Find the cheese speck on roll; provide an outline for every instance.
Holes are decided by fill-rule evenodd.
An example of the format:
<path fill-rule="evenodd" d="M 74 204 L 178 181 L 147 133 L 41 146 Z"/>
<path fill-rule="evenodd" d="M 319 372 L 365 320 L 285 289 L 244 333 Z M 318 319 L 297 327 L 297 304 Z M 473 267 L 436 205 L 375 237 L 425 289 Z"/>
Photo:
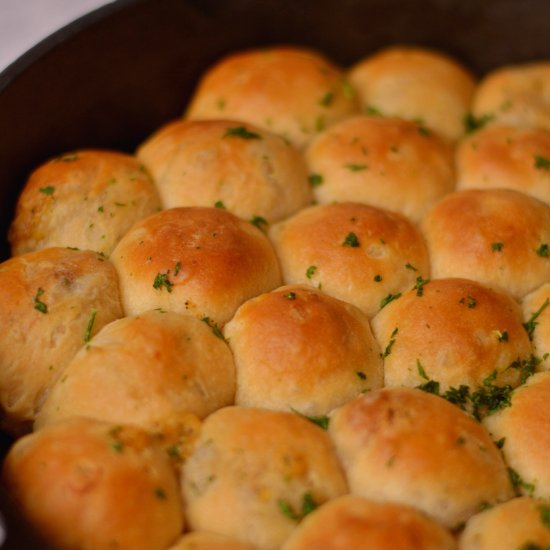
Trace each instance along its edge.
<path fill-rule="evenodd" d="M 273 247 L 263 232 L 253 225 L 222 209 L 201 207 L 181 207 L 162 211 L 136 224 L 124 237 L 113 252 L 111 259 L 119 275 L 123 307 L 127 315 L 134 315 L 149 310 L 159 308 L 193 315 L 210 323 L 214 330 L 226 323 L 232 316 L 240 304 L 252 297 L 281 285 L 280 271 Z"/>
<path fill-rule="evenodd" d="M 205 530 L 230 537 L 266 550 L 277 550 L 305 515 L 324 502 L 348 492 L 343 472 L 327 433 L 321 428 L 298 414 L 241 407 L 228 407 L 215 412 L 204 421 L 203 428 L 192 455 L 185 462 L 182 473 L 182 484 L 186 517 L 191 530 Z"/>
<path fill-rule="evenodd" d="M 18 200 L 16 214 L 10 229 L 9 237 L 14 255 L 55 246 L 67 246 L 98 251 L 108 256 L 120 239 L 133 224 L 160 209 L 160 199 L 151 177 L 137 159 L 129 155 L 112 151 L 92 150 L 83 150 L 58 157 L 38 167 L 30 176 Z"/>
<path fill-rule="evenodd" d="M 155 445 L 155 438 L 140 429 L 79 418 L 62 422 L 26 436 L 15 443 L 8 453 L 3 469 L 3 481 L 26 518 L 59 550 L 107 548 L 139 550 L 158 550 L 166 547 L 176 540 L 184 525 L 181 500 L 176 474 L 166 453 Z"/>
<path fill-rule="evenodd" d="M 224 118 L 248 122 L 284 137 L 297 146 L 302 147 L 315 135 L 331 124 L 357 111 L 355 92 L 345 79 L 343 71 L 318 52 L 303 48 L 284 46 L 269 47 L 234 53 L 219 61 L 204 73 L 185 115 L 191 119 L 217 119 Z"/>
<path fill-rule="evenodd" d="M 201 418 L 221 407 L 233 404 L 235 389 L 235 370 L 232 355 L 226 343 L 216 335 L 207 324 L 193 317 L 173 312 L 149 311 L 138 316 L 121 319 L 106 326 L 76 356 L 64 371 L 63 376 L 53 387 L 36 419 L 35 429 L 71 416 L 85 416 L 114 423 L 138 425 L 150 431 L 162 431 L 164 426 L 191 413 Z"/>
<path fill-rule="evenodd" d="M 464 190 L 447 195 L 432 207 L 423 220 L 422 227 L 430 253 L 432 278 L 464 277 L 510 293 L 516 298 L 520 298 L 550 279 L 550 259 L 547 249 L 550 243 L 550 206 L 521 192 L 505 189 L 490 189 L 486 190 Z"/>
<path fill-rule="evenodd" d="M 116 272 L 110 262 L 96 253 L 89 251 L 76 251 L 63 248 L 51 248 L 14 257 L 0 264 L 0 363 L 0 396 L 2 427 L 15 434 L 28 430 L 51 386 L 81 347 L 106 324 L 122 316 L 122 312 Z"/>
<path fill-rule="evenodd" d="M 242 305 L 223 330 L 234 356 L 237 373 L 236 405 L 288 411 L 292 408 L 306 415 L 324 415 L 362 392 L 381 387 L 383 374 L 379 348 L 372 334 L 368 319 L 359 309 L 310 287 L 291 285 L 249 300 Z"/>
<path fill-rule="evenodd" d="M 439 52 L 416 47 L 393 46 L 382 50 L 356 63 L 352 68 L 349 74 L 350 81 L 357 91 L 363 109 L 372 113 L 420 121 L 429 128 L 452 140 L 460 138 L 464 131 L 463 121 L 468 111 L 475 86 L 474 76 L 455 60 Z"/>
<path fill-rule="evenodd" d="M 161 128 L 140 147 L 137 154 L 152 174 L 165 208 L 185 206 L 205 206 L 225 208 L 243 219 L 250 220 L 260 217 L 270 222 L 285 218 L 311 202 L 312 195 L 305 163 L 301 153 L 281 138 L 257 127 L 232 121 L 209 120 L 205 121 L 174 121 Z"/>
<path fill-rule="evenodd" d="M 482 503 L 494 504 L 512 498 L 513 491 L 504 460 L 488 433 L 479 423 L 455 406 L 441 398 L 414 388 L 384 388 L 361 396 L 334 411 L 329 424 L 329 431 L 345 470 L 351 493 L 381 502 L 394 502 L 412 506 L 449 528 L 455 528 L 478 511 Z"/>
<path fill-rule="evenodd" d="M 318 182 L 314 187 L 315 197 L 320 204 L 350 201 L 364 203 L 402 213 L 417 222 L 434 201 L 454 189 L 453 161 L 452 150 L 448 143 L 432 133 L 420 132 L 417 124 L 400 119 L 369 116 L 362 116 L 348 119 L 333 126 L 316 138 L 305 151 L 312 182 Z"/>
<path fill-rule="evenodd" d="M 282 550 L 397 550 L 455 550 L 457 546 L 451 534 L 441 526 L 413 508 L 399 504 L 372 501 L 353 495 L 347 495 L 330 501 L 308 516 L 283 545 Z"/>
<path fill-rule="evenodd" d="M 387 302 L 398 297 L 400 293 L 413 287 L 418 276 L 427 278 L 429 274 L 428 252 L 421 234 L 409 220 L 400 214 L 357 203 L 337 203 L 306 208 L 288 219 L 273 225 L 270 229 L 270 236 L 281 264 L 284 282 L 288 284 L 304 284 L 318 288 L 330 295 L 359 307 L 367 316 L 372 316 Z"/>

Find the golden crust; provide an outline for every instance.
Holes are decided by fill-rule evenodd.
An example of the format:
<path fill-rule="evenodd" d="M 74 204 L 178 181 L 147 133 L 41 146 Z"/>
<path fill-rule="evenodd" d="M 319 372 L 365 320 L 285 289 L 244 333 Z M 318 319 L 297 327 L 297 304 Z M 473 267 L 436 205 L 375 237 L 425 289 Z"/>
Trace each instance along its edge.
<path fill-rule="evenodd" d="M 521 303 L 525 323 L 533 324 L 532 337 L 532 341 L 535 352 L 541 361 L 537 368 L 540 370 L 550 370 L 550 283 L 544 283 L 543 285 L 524 297 Z"/>
<path fill-rule="evenodd" d="M 463 120 L 468 111 L 475 85 L 474 76 L 455 60 L 438 52 L 422 48 L 397 46 L 384 49 L 358 62 L 349 73 L 350 81 L 358 93 L 362 108 L 380 111 L 383 115 L 394 116 L 410 120 L 420 120 L 430 128 L 453 140 L 458 139 L 464 132 Z"/>
<path fill-rule="evenodd" d="M 82 150 L 56 158 L 38 167 L 30 176 L 18 200 L 16 214 L 10 229 L 9 237 L 14 255 L 56 246 L 67 246 L 93 250 L 108 256 L 120 239 L 135 222 L 160 209 L 160 201 L 152 180 L 137 160 L 129 155 L 110 151 Z"/>
<path fill-rule="evenodd" d="M 352 493 L 378 501 L 399 503 L 413 506 L 449 528 L 456 527 L 475 513 L 483 502 L 491 504 L 509 499 L 513 494 L 507 470 L 499 451 L 484 428 L 460 409 L 441 398 L 413 388 L 384 388 L 359 397 L 335 411 L 330 421 L 329 430 L 343 464 Z"/>
<path fill-rule="evenodd" d="M 550 259 L 544 254 L 550 240 L 550 206 L 522 193 L 504 189 L 464 190 L 448 195 L 434 205 L 423 220 L 422 227 L 429 248 L 433 278 L 464 277 L 510 293 L 516 298 L 520 298 L 550 279 Z"/>
<path fill-rule="evenodd" d="M 470 518 L 460 537 L 459 550 L 514 550 L 532 548 L 542 548 L 550 546 L 550 530 L 548 524 L 550 509 L 546 503 L 527 497 L 520 497 L 486 510 Z"/>
<path fill-rule="evenodd" d="M 140 147 L 137 154 L 150 171 L 155 181 L 165 208 L 185 206 L 214 206 L 220 203 L 231 212 L 248 221 L 259 216 L 270 222 L 285 218 L 311 202 L 312 194 L 303 157 L 299 151 L 279 137 L 251 125 L 244 125 L 231 121 L 175 121 L 161 128 Z"/>
<path fill-rule="evenodd" d="M 532 353 L 532 346 L 523 325 L 521 309 L 509 295 L 495 291 L 476 282 L 463 279 L 440 279 L 423 284 L 420 291 L 415 289 L 405 292 L 401 298 L 390 303 L 373 318 L 372 326 L 380 347 L 388 352 L 384 360 L 384 380 L 386 386 L 405 386 L 414 387 L 432 380 L 439 382 L 441 392 L 466 384 L 473 391 L 483 384 L 484 380 L 495 373 L 494 385 L 519 385 L 521 361 L 528 361 Z M 509 368 L 511 364 L 517 364 L 519 368 Z"/>
<path fill-rule="evenodd" d="M 279 548 L 295 527 L 303 506 L 311 501 L 318 505 L 347 492 L 347 484 L 328 435 L 320 428 L 297 414 L 239 407 L 229 407 L 215 412 L 206 419 L 194 452 L 183 466 L 182 483 L 187 519 L 192 530 L 206 530 L 269 550 Z"/>
<path fill-rule="evenodd" d="M 472 105 L 473 114 L 479 117 L 488 117 L 488 122 L 523 127 L 538 127 L 550 130 L 550 60 L 530 63 L 501 67 L 487 74 L 479 84 L 475 92 Z"/>
<path fill-rule="evenodd" d="M 123 306 L 127 315 L 134 315 L 151 309 L 160 308 L 193 315 L 201 319 L 206 317 L 221 326 L 230 319 L 239 305 L 250 298 L 279 286 L 281 282 L 279 268 L 273 248 L 265 235 L 251 224 L 222 209 L 194 207 L 165 210 L 138 223 L 126 234 L 114 251 L 111 258 L 119 274 Z"/>
<path fill-rule="evenodd" d="M 232 354 L 227 345 L 206 324 L 192 317 L 172 312 L 150 311 L 138 316 L 121 319 L 106 326 L 76 356 L 64 371 L 62 377 L 53 387 L 36 419 L 35 429 L 67 417 L 84 416 L 115 423 L 137 425 L 154 432 L 163 431 L 163 426 L 192 413 L 201 418 L 222 407 L 234 403 L 235 371 Z"/>
<path fill-rule="evenodd" d="M 90 337 L 106 324 L 122 316 L 121 306 L 116 273 L 109 261 L 95 253 L 56 248 L 52 248 L 15 257 L 0 264 L 0 395 L 0 400 L 3 410 L 2 426 L 14 433 L 20 433 L 28 429 L 52 384 L 77 352 L 84 344 L 89 332 Z"/>
<path fill-rule="evenodd" d="M 348 495 L 330 501 L 307 517 L 284 544 L 281 550 L 374 550 L 455 550 L 456 544 L 452 536 L 443 527 L 427 518 L 413 508 L 398 504 L 370 501 L 357 496 Z"/>
<path fill-rule="evenodd" d="M 306 415 L 325 415 L 335 407 L 341 405 L 361 392 L 381 387 L 383 374 L 379 348 L 374 339 L 367 317 L 357 308 L 309 287 L 286 286 L 248 301 L 239 308 L 231 321 L 225 326 L 224 331 L 234 356 L 237 370 L 236 405 L 288 411 L 292 408 Z"/>
<path fill-rule="evenodd" d="M 305 153 L 310 172 L 322 177 L 322 183 L 314 187 L 315 198 L 320 203 L 355 201 L 399 212 L 418 222 L 431 204 L 454 188 L 452 148 L 435 134 L 420 131 L 417 124 L 399 119 L 368 116 L 361 116 L 348 119 L 331 127 L 312 142 Z"/>
<path fill-rule="evenodd" d="M 255 550 L 257 547 L 244 543 L 219 535 L 207 532 L 196 532 L 188 533 L 184 535 L 177 541 L 175 545 L 171 546 L 168 550 Z"/>
<path fill-rule="evenodd" d="M 214 119 L 225 118 L 249 122 L 274 133 L 281 135 L 298 146 L 303 146 L 315 135 L 331 124 L 357 111 L 355 95 L 344 79 L 343 71 L 317 52 L 302 48 L 282 46 L 233 53 L 213 66 L 203 75 L 185 115 L 191 119 Z"/>
<path fill-rule="evenodd" d="M 4 482 L 28 519 L 59 549 L 76 549 L 111 548 L 114 542 L 118 547 L 139 550 L 159 550 L 174 541 L 183 528 L 182 506 L 175 473 L 165 453 L 154 446 L 152 438 L 139 429 L 119 426 L 82 419 L 73 419 L 44 429 L 21 439 L 12 447 L 4 463 L 3 476 Z"/>
<path fill-rule="evenodd" d="M 508 188 L 525 193 L 546 203 L 550 203 L 550 174 L 544 163 L 544 159 L 550 159 L 550 131 L 542 128 L 515 128 L 511 126 L 500 126 L 494 125 L 480 130 L 463 141 L 459 146 L 456 154 L 457 176 L 457 189 L 471 189 Z"/>
<path fill-rule="evenodd" d="M 403 215 L 352 202 L 309 207 L 290 218 L 271 227 L 270 235 L 280 261 L 284 282 L 288 284 L 303 284 L 320 288 L 328 294 L 358 307 L 370 317 L 380 309 L 381 301 L 390 294 L 396 294 L 414 286 L 417 276 L 429 277 L 429 263 L 427 250 L 420 232 Z"/>
<path fill-rule="evenodd" d="M 548 412 L 548 403 L 550 399 L 550 372 L 543 372 L 534 375 L 512 393 L 511 405 L 485 418 L 483 422 L 495 440 L 505 438 L 502 450 L 508 465 L 517 472 L 521 481 L 517 488 L 520 493 L 546 499 L 550 499 L 550 471 L 548 467 L 550 456 L 550 416 Z"/>

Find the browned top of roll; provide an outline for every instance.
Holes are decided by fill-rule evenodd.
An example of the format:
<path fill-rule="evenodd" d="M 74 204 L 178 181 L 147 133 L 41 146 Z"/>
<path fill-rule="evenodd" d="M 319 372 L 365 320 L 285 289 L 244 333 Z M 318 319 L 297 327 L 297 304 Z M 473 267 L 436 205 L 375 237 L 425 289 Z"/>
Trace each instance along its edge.
<path fill-rule="evenodd" d="M 194 315 L 202 319 L 206 317 L 221 326 L 229 320 L 239 305 L 247 299 L 278 286 L 280 282 L 279 266 L 272 247 L 266 236 L 251 224 L 222 209 L 212 208 L 190 207 L 169 209 L 152 216 L 135 225 L 123 238 L 113 253 L 111 258 L 119 274 L 123 304 L 126 314 L 136 314 L 150 309 L 161 308 Z"/>
<path fill-rule="evenodd" d="M 547 250 L 550 240 L 550 206 L 520 192 L 503 189 L 469 190 L 452 193 L 434 205 L 424 219 L 422 225 L 430 253 L 433 278 L 460 277 L 469 278 L 510 293 L 518 299 L 550 279 L 550 261 Z"/>
<path fill-rule="evenodd" d="M 354 92 L 344 79 L 343 71 L 319 53 L 309 49 L 285 46 L 267 48 L 234 53 L 219 61 L 204 74 L 187 110 L 187 117 L 194 119 L 233 119 L 251 123 L 285 137 L 300 147 L 329 125 L 357 110 Z"/>

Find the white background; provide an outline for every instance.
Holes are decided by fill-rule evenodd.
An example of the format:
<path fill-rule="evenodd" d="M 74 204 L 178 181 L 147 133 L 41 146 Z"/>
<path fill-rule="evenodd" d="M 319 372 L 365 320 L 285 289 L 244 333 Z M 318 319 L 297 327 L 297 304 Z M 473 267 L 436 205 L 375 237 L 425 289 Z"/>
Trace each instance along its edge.
<path fill-rule="evenodd" d="M 53 32 L 69 23 L 73 20 L 89 12 L 102 5 L 111 3 L 107 0 L 0 0 L 0 72 L 8 65 L 31 47 Z"/>

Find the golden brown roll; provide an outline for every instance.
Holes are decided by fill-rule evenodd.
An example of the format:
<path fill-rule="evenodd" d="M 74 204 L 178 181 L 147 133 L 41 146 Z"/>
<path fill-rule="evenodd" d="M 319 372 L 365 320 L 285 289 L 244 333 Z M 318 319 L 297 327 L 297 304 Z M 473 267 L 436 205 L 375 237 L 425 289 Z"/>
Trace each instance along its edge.
<path fill-rule="evenodd" d="M 133 550 L 156 550 L 166 547 L 177 538 L 183 527 L 183 514 L 176 475 L 166 454 L 154 445 L 154 439 L 141 430 L 84 419 L 72 419 L 44 429 L 20 439 L 10 450 L 4 464 L 3 481 L 25 515 L 57 549 L 115 548 Z"/>
<path fill-rule="evenodd" d="M 494 504 L 512 498 L 513 491 L 502 456 L 485 429 L 467 414 L 445 400 L 420 390 L 411 388 L 385 388 L 360 396 L 332 413 L 328 431 L 332 437 L 345 470 L 351 493 L 381 502 L 393 502 L 413 506 L 447 527 L 455 528 L 478 511 L 482 503 Z"/>
<path fill-rule="evenodd" d="M 122 316 L 121 306 L 116 273 L 109 261 L 92 251 L 77 251 L 60 248 L 51 248 L 15 257 L 0 264 L 0 380 L 1 421 L 3 428 L 17 434 L 28 430 L 50 387 L 77 352 L 101 327 Z"/>
<path fill-rule="evenodd" d="M 343 71 L 318 52 L 298 47 L 279 46 L 234 53 L 219 61 L 204 74 L 198 85 L 186 114 L 189 119 L 231 119 L 251 123 L 284 137 L 298 146 L 303 146 L 315 135 L 331 124 L 357 111 L 356 94 L 344 78 Z"/>
<path fill-rule="evenodd" d="M 152 179 L 137 159 L 129 155 L 111 151 L 83 150 L 58 157 L 38 167 L 30 176 L 18 200 L 15 218 L 10 229 L 9 238 L 14 255 L 56 246 L 67 246 L 93 250 L 108 256 L 120 239 L 134 223 L 160 209 L 160 201 Z"/>
<path fill-rule="evenodd" d="M 415 123 L 393 118 L 361 116 L 345 120 L 329 128 L 311 143 L 305 153 L 312 181 L 317 183 L 314 187 L 315 198 L 321 203 L 353 201 L 399 212 L 418 222 L 426 210 L 440 197 L 454 189 L 452 149 L 448 144 L 433 133 L 419 132 L 419 128 Z"/>
<path fill-rule="evenodd" d="M 386 386 L 403 386 L 416 387 L 432 381 L 437 383 L 441 393 L 467 385 L 469 392 L 475 392 L 489 378 L 494 385 L 503 386 L 508 385 L 517 386 L 526 374 L 526 369 L 532 362 L 532 347 L 527 333 L 524 329 L 521 309 L 511 296 L 491 289 L 473 281 L 462 279 L 441 279 L 428 282 L 403 294 L 401 298 L 390 303 L 373 318 L 372 326 L 380 347 L 384 350 L 384 381 Z"/>
<path fill-rule="evenodd" d="M 279 286 L 281 282 L 279 266 L 272 246 L 267 238 L 257 227 L 222 209 L 214 208 L 190 207 L 165 210 L 138 223 L 126 234 L 114 251 L 111 258 L 119 275 L 123 307 L 127 315 L 135 315 L 151 309 L 160 308 L 193 315 L 201 319 L 207 319 L 215 331 L 229 320 L 239 305 L 250 298 Z"/>
<path fill-rule="evenodd" d="M 295 530 L 283 546 L 281 550 L 397 550 L 453 550 L 457 548 L 455 541 L 449 532 L 414 509 L 404 505 L 371 501 L 357 496 L 347 495 L 328 502 L 305 519 L 301 525 Z"/>
<path fill-rule="evenodd" d="M 114 423 L 138 425 L 150 431 L 162 431 L 164 425 L 191 412 L 201 418 L 219 408 L 233 403 L 235 390 L 235 369 L 232 355 L 226 343 L 215 335 L 208 325 L 193 317 L 172 312 L 150 311 L 135 317 L 124 318 L 105 326 L 76 356 L 63 372 L 62 376 L 52 388 L 35 422 L 35 429 L 72 416 L 85 416 Z"/>
<path fill-rule="evenodd" d="M 550 131 L 540 128 L 518 128 L 494 125 L 481 130 L 464 140 L 458 147 L 456 156 L 457 172 L 457 189 L 473 189 L 506 188 L 526 193 L 546 203 L 550 203 Z"/>
<path fill-rule="evenodd" d="M 290 218 L 271 227 L 270 235 L 280 261 L 284 282 L 288 284 L 304 284 L 319 288 L 328 294 L 358 307 L 369 316 L 374 315 L 383 304 L 396 297 L 403 291 L 413 287 L 418 276 L 425 278 L 429 277 L 429 263 L 427 250 L 421 235 L 408 219 L 399 214 L 358 203 L 341 203 L 326 205 L 318 205 L 304 209 Z"/>
<path fill-rule="evenodd" d="M 505 189 L 465 190 L 448 195 L 434 205 L 424 218 L 422 225 L 430 253 L 432 278 L 462 277 L 511 293 L 515 298 L 520 298 L 550 279 L 550 258 L 548 252 L 550 241 L 550 206 L 536 199 L 519 192 Z"/>
<path fill-rule="evenodd" d="M 244 303 L 225 327 L 224 332 L 234 356 L 237 373 L 236 405 L 288 411 L 292 408 L 306 415 L 324 415 L 362 392 L 381 387 L 383 374 L 379 348 L 372 334 L 368 319 L 358 308 L 306 286 L 292 285 L 259 296 Z"/>
<path fill-rule="evenodd" d="M 524 297 L 521 303 L 522 305 L 524 320 L 525 324 L 532 341 L 534 349 L 540 361 L 538 366 L 538 370 L 550 370 L 550 283 L 544 283 L 543 285 Z"/>
<path fill-rule="evenodd" d="M 550 507 L 547 503 L 527 497 L 519 497 L 484 511 L 470 518 L 460 537 L 459 546 L 460 550 L 495 550 L 542 549 L 550 546 Z"/>
<path fill-rule="evenodd" d="M 475 85 L 474 76 L 455 60 L 439 52 L 415 47 L 394 46 L 380 51 L 358 62 L 349 73 L 350 81 L 358 93 L 362 108 L 371 113 L 398 117 L 410 120 L 416 120 L 446 137 L 456 141 L 463 133 L 464 129 L 463 121 L 468 111 Z"/>
<path fill-rule="evenodd" d="M 475 116 L 488 122 L 523 127 L 538 127 L 550 130 L 550 61 L 540 61 L 530 63 L 501 67 L 491 72 L 479 83 L 473 98 L 472 109 Z"/>
<path fill-rule="evenodd" d="M 179 539 L 175 545 L 171 546 L 168 550 L 255 550 L 255 546 L 244 543 L 219 535 L 207 532 L 192 532 L 184 535 Z"/>
<path fill-rule="evenodd" d="M 209 120 L 205 121 L 174 121 L 160 129 L 139 148 L 137 154 L 150 171 L 156 183 L 164 208 L 186 206 L 216 206 L 227 209 L 243 219 L 250 220 L 262 216 L 268 223 L 284 218 L 311 202 L 312 195 L 303 154 L 279 137 L 253 126 L 230 121 Z"/>
<path fill-rule="evenodd" d="M 268 550 L 279 548 L 301 519 L 318 505 L 347 492 L 347 484 L 328 435 L 324 430 L 295 413 L 279 412 L 240 407 L 229 407 L 217 411 L 206 419 L 194 452 L 184 464 L 182 475 L 182 485 L 187 519 L 191 530 L 205 530 L 232 538 Z"/>
<path fill-rule="evenodd" d="M 486 417 L 483 421 L 495 441 L 501 441 L 503 454 L 511 470 L 511 477 L 517 490 L 521 494 L 550 499 L 550 471 L 548 467 L 550 459 L 550 417 L 548 406 L 550 398 L 550 372 L 542 372 L 534 375 L 523 385 L 513 391 L 511 398 L 511 404 L 492 415 Z"/>

